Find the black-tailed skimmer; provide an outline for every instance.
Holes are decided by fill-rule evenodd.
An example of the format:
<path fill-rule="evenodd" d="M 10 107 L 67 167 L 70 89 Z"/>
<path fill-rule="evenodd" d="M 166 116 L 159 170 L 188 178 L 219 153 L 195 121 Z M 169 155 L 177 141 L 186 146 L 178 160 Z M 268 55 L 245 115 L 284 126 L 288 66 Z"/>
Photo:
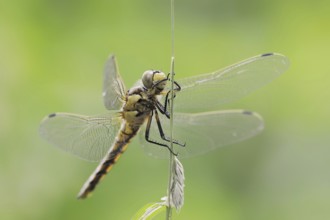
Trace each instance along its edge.
<path fill-rule="evenodd" d="M 92 161 L 102 161 L 86 182 L 79 193 L 77 198 L 85 198 L 90 194 L 101 179 L 111 168 L 125 150 L 129 142 L 138 132 L 141 126 L 140 139 L 147 154 L 157 157 L 168 156 L 168 152 L 178 153 L 179 157 L 191 156 L 204 153 L 217 148 L 247 139 L 259 133 L 263 128 L 263 121 L 260 115 L 254 112 L 243 110 L 219 110 L 221 106 L 244 96 L 264 85 L 283 73 L 289 67 L 289 61 L 284 55 L 269 53 L 254 57 L 220 70 L 211 73 L 184 78 L 175 82 L 174 117 L 174 141 L 175 145 L 174 152 L 168 149 L 169 139 L 165 134 L 169 134 L 169 109 L 168 100 L 170 96 L 169 76 L 160 71 L 149 70 L 145 72 L 140 80 L 131 89 L 126 90 L 118 69 L 114 55 L 109 57 L 104 71 L 103 97 L 104 105 L 109 111 L 105 115 L 88 116 L 66 113 L 53 113 L 44 118 L 40 126 L 40 133 L 42 137 L 57 147 L 84 159 Z"/>

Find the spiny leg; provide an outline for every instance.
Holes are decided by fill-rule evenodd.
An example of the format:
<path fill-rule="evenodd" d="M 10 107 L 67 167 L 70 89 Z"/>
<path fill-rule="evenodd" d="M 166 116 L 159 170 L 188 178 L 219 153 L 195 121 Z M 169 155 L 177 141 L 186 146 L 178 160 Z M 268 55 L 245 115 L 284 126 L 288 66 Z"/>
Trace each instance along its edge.
<path fill-rule="evenodd" d="M 153 111 L 152 111 L 150 116 L 148 118 L 146 130 L 145 135 L 146 142 L 147 140 L 150 143 L 155 144 L 160 146 L 165 147 L 174 155 L 177 156 L 178 154 L 173 152 L 171 148 L 168 145 L 161 143 L 158 142 L 150 139 L 149 137 L 151 124 L 153 115 Z"/>
<path fill-rule="evenodd" d="M 162 128 L 161 123 L 157 110 L 155 110 L 155 116 L 159 132 L 160 135 L 162 139 L 169 142 L 171 141 L 170 138 L 166 137 L 164 133 Z M 177 141 L 178 140 L 173 140 L 172 138 L 173 143 L 178 145 L 182 147 L 185 147 L 185 143 L 183 144 Z"/>
<path fill-rule="evenodd" d="M 157 108 L 160 112 L 160 113 L 164 115 L 169 119 L 170 119 L 170 113 L 169 112 L 165 110 L 164 106 L 157 100 L 155 103 L 155 104 Z"/>
<path fill-rule="evenodd" d="M 163 112 L 168 113 L 168 108 L 167 110 L 169 101 L 169 95 L 171 91 L 172 90 L 168 91 L 165 97 L 164 106 L 163 104 L 164 110 L 165 111 Z M 177 88 L 172 89 L 176 92 L 181 91 L 181 87 L 175 80 L 174 83 L 176 87 Z M 167 116 L 170 114 L 166 115 L 168 114 L 164 114 L 168 117 L 166 118 L 170 118 L 170 116 Z M 175 92 L 174 95 L 174 99 L 176 95 L 176 94 Z"/>
<path fill-rule="evenodd" d="M 169 119 L 170 118 L 170 114 L 167 109 L 167 108 L 169 101 L 169 95 L 171 91 L 168 91 L 166 94 L 164 104 L 163 106 L 157 99 L 156 104 L 157 109 Z M 174 82 L 177 87 L 173 89 L 175 90 L 173 91 L 177 91 L 176 92 L 181 90 L 181 87 L 176 81 Z"/>

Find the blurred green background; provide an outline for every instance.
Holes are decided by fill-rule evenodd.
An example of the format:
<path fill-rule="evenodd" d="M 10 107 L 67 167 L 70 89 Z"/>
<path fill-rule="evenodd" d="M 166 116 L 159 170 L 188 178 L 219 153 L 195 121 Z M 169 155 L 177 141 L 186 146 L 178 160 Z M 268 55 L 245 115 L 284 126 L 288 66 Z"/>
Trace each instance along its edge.
<path fill-rule="evenodd" d="M 71 112 L 92 115 L 105 112 L 101 97 L 102 74 L 104 63 L 110 53 L 116 53 L 120 70 L 126 84 L 130 86 L 139 78 L 144 70 L 152 68 L 168 72 L 170 64 L 170 14 L 169 1 L 160 0 L 120 1 L 28 0 L 1 0 L 0 6 L 0 219 L 130 219 L 136 211 L 147 203 L 157 201 L 166 193 L 169 162 L 146 157 L 140 147 L 138 141 L 134 141 L 119 162 L 99 186 L 91 198 L 79 202 L 75 197 L 83 183 L 97 165 L 83 161 L 54 148 L 38 136 L 38 124 L 44 116 L 55 111 Z M 291 62 L 290 69 L 272 83 L 249 96 L 224 108 L 243 108 L 259 112 L 265 118 L 266 128 L 262 134 L 250 140 L 199 157 L 182 160 L 186 174 L 185 203 L 180 215 L 175 215 L 175 219 L 283 220 L 304 219 L 330 219 L 330 138 L 329 133 L 330 111 L 330 67 L 329 63 L 330 39 L 330 1 L 313 2 L 305 0 L 279 1 L 243 0 L 216 0 L 194 1 L 182 0 L 176 2 L 175 45 L 177 78 L 213 71 L 254 55 L 273 51 L 287 55 Z"/>

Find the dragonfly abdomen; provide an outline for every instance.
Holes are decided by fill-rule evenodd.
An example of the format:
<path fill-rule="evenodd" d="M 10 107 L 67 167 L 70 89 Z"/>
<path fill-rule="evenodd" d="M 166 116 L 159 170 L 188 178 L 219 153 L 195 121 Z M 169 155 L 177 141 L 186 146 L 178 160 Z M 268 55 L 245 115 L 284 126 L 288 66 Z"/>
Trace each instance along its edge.
<path fill-rule="evenodd" d="M 105 157 L 102 160 L 99 165 L 89 178 L 85 183 L 80 191 L 78 195 L 78 199 L 84 199 L 94 190 L 96 186 L 104 176 L 108 173 L 119 158 L 125 151 L 130 141 L 136 134 L 140 127 L 135 126 L 131 126 L 128 122 L 124 122 L 122 126 L 117 135 L 116 140 Z"/>

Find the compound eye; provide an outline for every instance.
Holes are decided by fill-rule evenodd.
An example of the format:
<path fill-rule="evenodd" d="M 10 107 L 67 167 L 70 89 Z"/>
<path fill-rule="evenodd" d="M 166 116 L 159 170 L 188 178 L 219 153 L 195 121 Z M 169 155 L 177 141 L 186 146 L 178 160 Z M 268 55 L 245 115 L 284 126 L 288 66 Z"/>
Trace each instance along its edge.
<path fill-rule="evenodd" d="M 158 85 L 156 86 L 158 90 L 163 90 L 165 88 L 167 81 L 168 80 L 164 80 L 168 77 L 165 74 L 165 73 L 158 71 L 154 71 L 153 80 L 153 84 L 156 85 L 154 84 Z M 158 82 L 163 81 L 160 83 Z"/>
<path fill-rule="evenodd" d="M 144 72 L 142 76 L 142 82 L 144 86 L 148 89 L 150 89 L 152 87 L 153 83 L 153 79 L 154 71 L 150 70 L 148 70 Z"/>

